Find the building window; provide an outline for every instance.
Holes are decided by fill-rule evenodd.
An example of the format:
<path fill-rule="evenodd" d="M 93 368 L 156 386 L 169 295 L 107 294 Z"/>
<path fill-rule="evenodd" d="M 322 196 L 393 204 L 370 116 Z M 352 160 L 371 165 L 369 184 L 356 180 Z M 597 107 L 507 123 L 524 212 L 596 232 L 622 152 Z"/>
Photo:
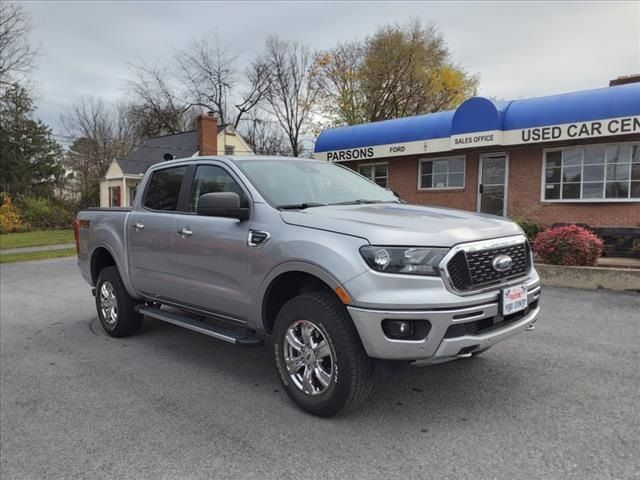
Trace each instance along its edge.
<path fill-rule="evenodd" d="M 622 144 L 592 145 L 549 150 L 545 152 L 545 158 L 543 178 L 543 200 L 548 201 L 604 201 L 619 201 L 633 199 L 640 199 L 640 144 L 620 143 Z"/>
<path fill-rule="evenodd" d="M 225 145 L 224 154 L 227 155 L 234 155 L 235 147 L 230 145 Z"/>
<path fill-rule="evenodd" d="M 443 158 L 428 160 L 421 160 L 419 166 L 419 189 L 443 189 L 464 188 L 465 166 L 466 162 L 464 157 L 453 157 L 449 158 Z"/>
<path fill-rule="evenodd" d="M 358 173 L 363 176 L 374 182 L 380 186 L 384 188 L 388 187 L 388 163 L 376 163 L 374 164 L 364 164 L 358 165 Z"/>
<path fill-rule="evenodd" d="M 120 207 L 121 205 L 121 188 L 120 186 L 116 186 L 114 187 L 109 187 L 109 207 Z"/>

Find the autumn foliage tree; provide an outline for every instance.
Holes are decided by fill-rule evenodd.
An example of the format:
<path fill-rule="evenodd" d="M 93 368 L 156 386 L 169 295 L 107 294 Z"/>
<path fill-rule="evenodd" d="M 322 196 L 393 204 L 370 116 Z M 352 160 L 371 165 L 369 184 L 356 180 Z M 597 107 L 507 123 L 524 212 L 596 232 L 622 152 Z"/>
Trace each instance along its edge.
<path fill-rule="evenodd" d="M 470 96 L 475 94 L 478 82 L 477 76 L 467 73 L 452 62 L 450 53 L 443 37 L 434 25 L 423 25 L 418 19 L 403 25 L 387 25 L 382 27 L 373 35 L 364 40 L 341 44 L 316 56 L 317 81 L 320 88 L 320 111 L 330 124 L 354 124 L 422 114 L 453 108 Z"/>

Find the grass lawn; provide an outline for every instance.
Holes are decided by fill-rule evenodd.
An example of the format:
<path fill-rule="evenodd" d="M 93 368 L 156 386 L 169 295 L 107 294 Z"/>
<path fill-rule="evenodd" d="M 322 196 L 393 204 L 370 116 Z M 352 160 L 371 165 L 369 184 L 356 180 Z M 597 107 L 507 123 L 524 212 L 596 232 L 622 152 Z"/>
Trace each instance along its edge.
<path fill-rule="evenodd" d="M 69 249 L 45 251 L 22 253 L 6 255 L 3 256 L 0 249 L 0 264 L 36 260 L 64 257 L 72 256 L 76 255 L 75 247 Z"/>
<path fill-rule="evenodd" d="M 4 234 L 0 235 L 0 249 L 40 246 L 64 244 L 74 242 L 74 234 L 72 229 L 64 230 L 40 230 L 29 232 Z"/>

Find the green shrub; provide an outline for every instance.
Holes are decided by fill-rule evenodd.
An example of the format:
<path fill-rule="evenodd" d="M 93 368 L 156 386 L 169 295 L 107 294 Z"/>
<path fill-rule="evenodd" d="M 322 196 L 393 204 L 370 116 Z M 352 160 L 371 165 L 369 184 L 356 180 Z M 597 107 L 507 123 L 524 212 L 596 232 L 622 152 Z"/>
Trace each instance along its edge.
<path fill-rule="evenodd" d="M 22 197 L 19 203 L 22 216 L 27 223 L 34 229 L 69 228 L 73 221 L 75 214 L 75 210 L 71 205 L 67 205 L 62 202 L 44 198 Z"/>
<path fill-rule="evenodd" d="M 538 224 L 531 223 L 524 221 L 517 221 L 518 224 L 522 229 L 526 235 L 530 242 L 533 242 L 538 234 L 542 229 Z"/>

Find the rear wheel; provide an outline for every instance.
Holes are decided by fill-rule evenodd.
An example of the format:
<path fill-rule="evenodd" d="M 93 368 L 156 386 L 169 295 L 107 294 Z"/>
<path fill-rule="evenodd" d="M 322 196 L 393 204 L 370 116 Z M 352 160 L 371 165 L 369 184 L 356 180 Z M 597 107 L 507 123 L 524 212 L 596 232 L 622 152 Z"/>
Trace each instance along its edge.
<path fill-rule="evenodd" d="M 135 307 L 139 303 L 128 294 L 124 286 L 116 267 L 110 266 L 101 270 L 98 276 L 95 299 L 98 316 L 103 327 L 108 334 L 114 337 L 123 337 L 136 332 L 140 327 L 142 323 L 142 315 L 135 311 Z"/>
<path fill-rule="evenodd" d="M 274 332 L 274 354 L 279 375 L 289 397 L 302 409 L 315 415 L 328 417 L 359 405 L 368 397 L 373 387 L 373 362 L 366 354 L 346 309 L 331 292 L 316 292 L 295 297 L 284 305 L 277 316 Z"/>

